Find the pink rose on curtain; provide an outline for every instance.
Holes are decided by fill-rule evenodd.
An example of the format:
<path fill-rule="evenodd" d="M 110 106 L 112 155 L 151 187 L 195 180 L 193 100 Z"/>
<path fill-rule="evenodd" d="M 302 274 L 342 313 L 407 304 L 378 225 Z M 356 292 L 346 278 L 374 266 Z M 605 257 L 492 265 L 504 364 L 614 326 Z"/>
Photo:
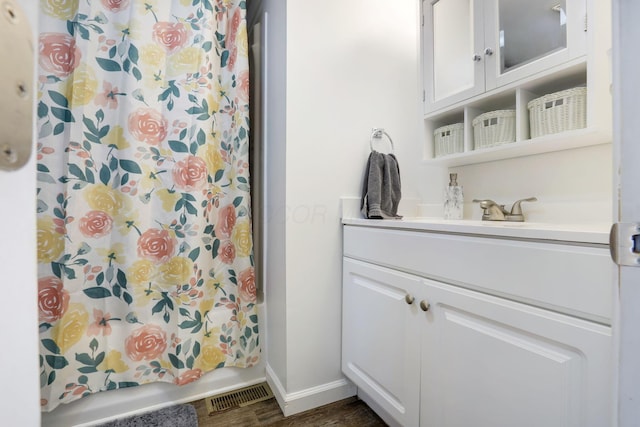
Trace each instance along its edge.
<path fill-rule="evenodd" d="M 203 188 L 207 181 L 207 166 L 204 160 L 198 157 L 190 155 L 186 158 L 176 163 L 172 171 L 172 175 L 176 186 L 187 191 L 198 190 Z"/>
<path fill-rule="evenodd" d="M 166 138 L 167 134 L 168 123 L 161 113 L 151 108 L 139 108 L 139 109 L 130 114 L 128 120 L 129 132 L 139 141 L 147 143 L 154 146 L 158 145 Z"/>
<path fill-rule="evenodd" d="M 129 5 L 129 0 L 101 0 L 102 5 L 110 11 L 115 13 L 120 11 L 128 7 Z"/>
<path fill-rule="evenodd" d="M 237 85 L 238 91 L 238 96 L 240 101 L 244 103 L 248 103 L 250 95 L 250 88 L 249 71 L 245 70 L 239 73 L 237 77 L 238 87 Z"/>
<path fill-rule="evenodd" d="M 81 51 L 77 48 L 75 39 L 67 34 L 57 33 L 42 33 L 39 38 L 39 64 L 43 70 L 56 76 L 61 78 L 69 76 L 76 68 L 79 64 L 81 59 Z"/>
<path fill-rule="evenodd" d="M 195 368 L 197 369 L 192 369 L 185 372 L 174 380 L 174 383 L 180 386 L 190 383 L 200 378 L 203 374 L 203 370 Z"/>
<path fill-rule="evenodd" d="M 153 40 L 163 46 L 164 46 L 167 52 L 171 53 L 185 45 L 188 37 L 188 33 L 186 28 L 182 23 L 158 22 L 153 25 Z"/>
<path fill-rule="evenodd" d="M 241 8 L 236 8 L 231 18 L 230 23 L 230 29 L 227 33 L 227 45 L 230 46 L 234 45 L 239 27 L 241 22 Z"/>
<path fill-rule="evenodd" d="M 61 280 L 54 276 L 48 276 L 38 279 L 38 300 L 39 318 L 40 322 L 45 322 L 50 323 L 56 321 L 62 317 L 67 310 L 70 298 L 68 292 L 63 288 L 63 284 Z"/>
<path fill-rule="evenodd" d="M 232 241 L 227 240 L 221 243 L 218 253 L 218 255 L 223 263 L 228 264 L 232 264 L 235 259 L 236 255 L 236 250 L 234 245 Z"/>
<path fill-rule="evenodd" d="M 167 230 L 152 228 L 145 231 L 138 239 L 137 244 L 138 248 L 137 251 L 139 256 L 158 262 L 167 262 L 173 255 L 176 244 L 175 240 Z"/>
<path fill-rule="evenodd" d="M 128 357 L 133 361 L 150 360 L 158 358 L 165 350 L 167 346 L 166 339 L 166 333 L 159 326 L 151 324 L 147 324 L 133 331 L 125 340 L 125 350 Z"/>
<path fill-rule="evenodd" d="M 239 295 L 242 301 L 249 303 L 255 303 L 256 301 L 255 271 L 253 267 L 250 267 L 239 273 L 238 278 L 239 283 L 238 286 Z"/>
<path fill-rule="evenodd" d="M 227 239 L 231 237 L 233 229 L 235 225 L 236 221 L 236 213 L 234 205 L 230 204 L 225 206 L 219 210 L 218 215 L 218 220 L 215 227 L 215 233 L 218 238 L 222 238 Z"/>
<path fill-rule="evenodd" d="M 113 219 L 105 212 L 98 210 L 91 210 L 80 219 L 79 226 L 80 232 L 86 237 L 93 238 L 97 238 L 105 236 L 111 231 L 113 223 Z"/>

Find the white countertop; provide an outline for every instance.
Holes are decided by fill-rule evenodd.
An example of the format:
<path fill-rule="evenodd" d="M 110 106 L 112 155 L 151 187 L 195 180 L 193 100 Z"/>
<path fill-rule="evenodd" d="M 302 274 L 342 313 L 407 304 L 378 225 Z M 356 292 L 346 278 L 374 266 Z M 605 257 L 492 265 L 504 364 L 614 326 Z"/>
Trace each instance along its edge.
<path fill-rule="evenodd" d="M 359 218 L 343 218 L 343 224 L 361 226 L 435 232 L 453 233 L 526 239 L 549 240 L 608 245 L 611 223 L 565 224 L 522 222 L 506 222 L 467 220 L 445 220 L 441 218 L 432 218 L 406 217 L 400 220 L 374 220 Z"/>

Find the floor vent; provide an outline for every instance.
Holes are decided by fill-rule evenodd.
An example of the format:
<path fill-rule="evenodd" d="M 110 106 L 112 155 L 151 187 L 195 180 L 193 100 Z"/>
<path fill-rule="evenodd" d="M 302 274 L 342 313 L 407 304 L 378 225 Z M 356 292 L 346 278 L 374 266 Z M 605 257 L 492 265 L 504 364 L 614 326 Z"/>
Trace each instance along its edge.
<path fill-rule="evenodd" d="M 222 411 L 236 407 L 242 407 L 266 400 L 274 397 L 273 393 L 266 382 L 210 397 L 205 399 L 209 415 Z"/>

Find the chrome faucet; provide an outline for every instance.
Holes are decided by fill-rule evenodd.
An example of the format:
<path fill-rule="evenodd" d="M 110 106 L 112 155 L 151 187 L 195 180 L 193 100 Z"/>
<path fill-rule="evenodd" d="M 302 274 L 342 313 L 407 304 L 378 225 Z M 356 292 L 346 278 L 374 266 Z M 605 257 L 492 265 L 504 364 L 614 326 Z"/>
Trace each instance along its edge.
<path fill-rule="evenodd" d="M 505 210 L 505 205 L 500 205 L 493 201 L 494 200 L 486 199 L 480 200 L 474 198 L 473 203 L 480 203 L 480 206 L 483 210 L 482 221 L 503 221 L 524 222 L 524 216 L 522 212 L 521 203 L 524 202 L 529 202 L 538 201 L 534 196 L 516 201 L 512 206 L 510 211 Z"/>

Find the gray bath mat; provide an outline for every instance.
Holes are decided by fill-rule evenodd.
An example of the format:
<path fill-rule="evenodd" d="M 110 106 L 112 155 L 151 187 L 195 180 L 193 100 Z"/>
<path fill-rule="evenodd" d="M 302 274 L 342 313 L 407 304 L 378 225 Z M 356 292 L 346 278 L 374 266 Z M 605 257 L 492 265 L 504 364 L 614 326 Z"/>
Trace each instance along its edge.
<path fill-rule="evenodd" d="M 113 421 L 100 425 L 100 427 L 198 427 L 198 422 L 196 410 L 194 406 L 186 404 L 182 404 L 165 408 L 155 411 Z"/>

